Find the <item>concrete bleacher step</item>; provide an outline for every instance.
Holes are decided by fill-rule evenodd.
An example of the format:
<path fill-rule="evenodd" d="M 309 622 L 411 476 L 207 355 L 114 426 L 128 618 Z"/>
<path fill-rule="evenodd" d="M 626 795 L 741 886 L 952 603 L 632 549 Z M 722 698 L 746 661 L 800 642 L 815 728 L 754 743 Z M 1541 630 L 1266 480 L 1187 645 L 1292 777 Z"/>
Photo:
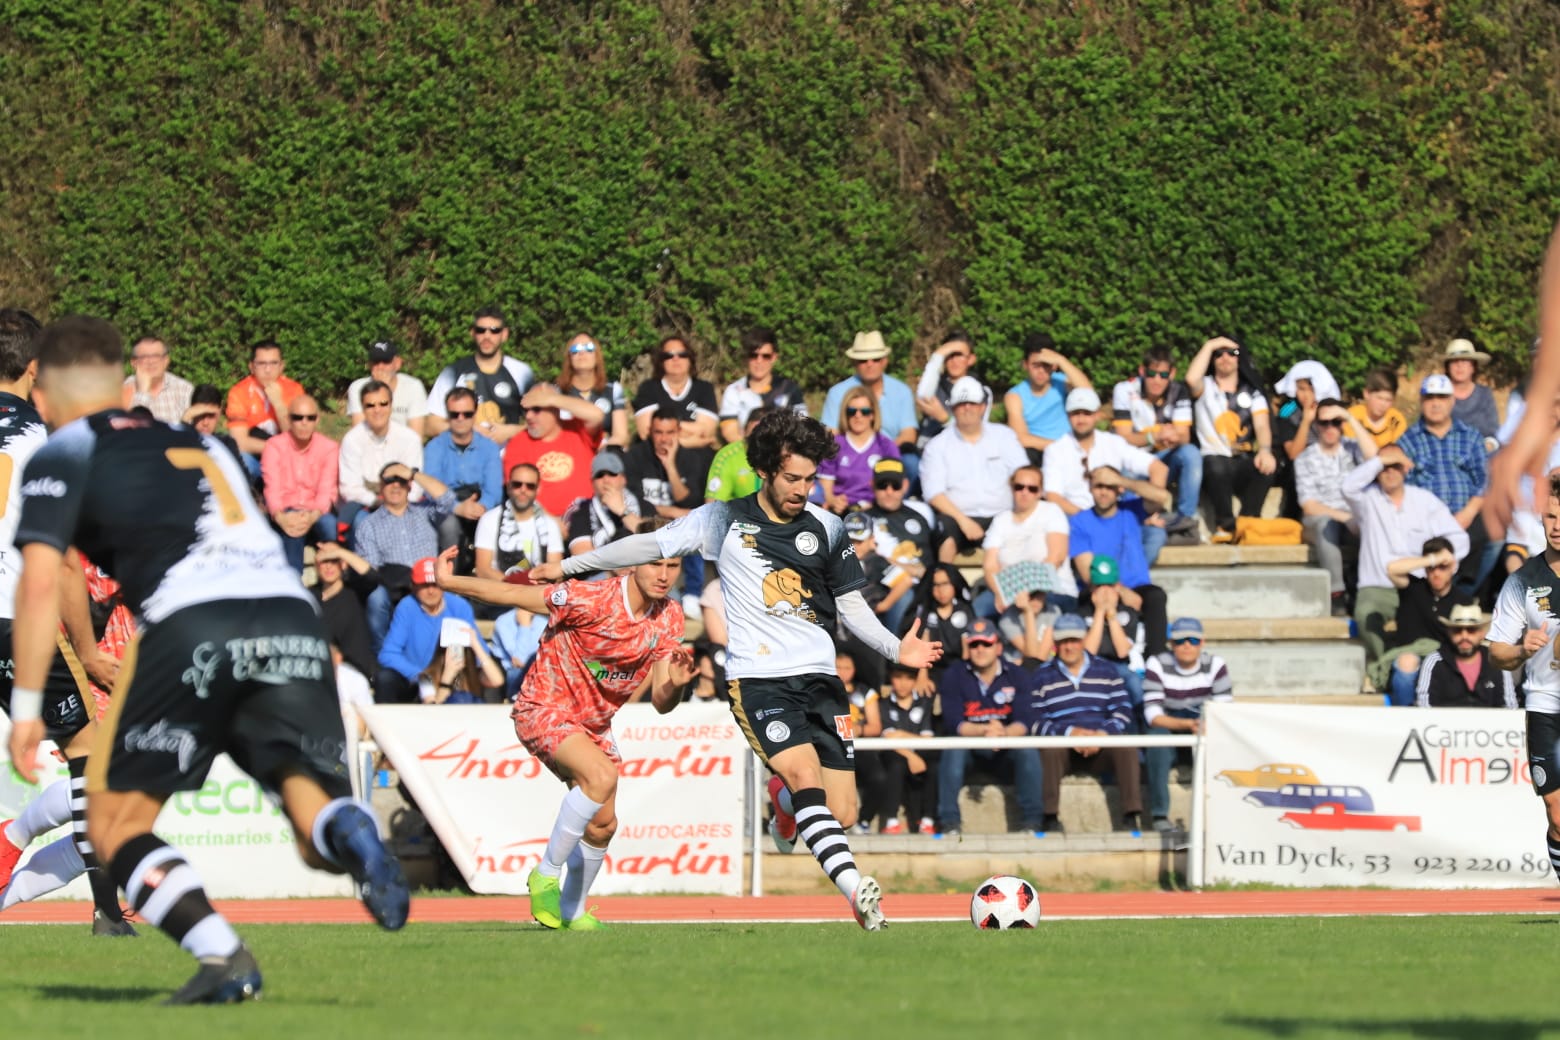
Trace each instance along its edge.
<path fill-rule="evenodd" d="M 1168 545 L 1162 548 L 1155 564 L 1156 567 L 1220 567 L 1254 565 L 1303 566 L 1310 562 L 1310 547 L 1306 545 L 1280 546 L 1258 546 L 1202 544 L 1198 545 L 1176 546 Z"/>
<path fill-rule="evenodd" d="M 1349 618 L 1329 617 L 1285 618 L 1251 617 L 1207 619 L 1203 623 L 1205 636 L 1216 648 L 1226 642 L 1314 640 L 1321 641 L 1347 641 L 1350 637 Z"/>
<path fill-rule="evenodd" d="M 1209 648 L 1227 661 L 1236 697 L 1276 697 L 1289 698 L 1318 696 L 1357 695 L 1361 689 L 1365 666 L 1364 648 L 1358 644 L 1336 641 L 1230 641 L 1213 645 Z"/>
<path fill-rule="evenodd" d="M 1328 576 L 1324 570 L 1304 566 L 1283 565 L 1247 568 L 1227 566 L 1155 567 L 1151 580 L 1166 591 L 1170 616 L 1194 616 L 1203 620 L 1259 617 L 1272 618 L 1322 618 L 1328 616 L 1330 608 Z"/>

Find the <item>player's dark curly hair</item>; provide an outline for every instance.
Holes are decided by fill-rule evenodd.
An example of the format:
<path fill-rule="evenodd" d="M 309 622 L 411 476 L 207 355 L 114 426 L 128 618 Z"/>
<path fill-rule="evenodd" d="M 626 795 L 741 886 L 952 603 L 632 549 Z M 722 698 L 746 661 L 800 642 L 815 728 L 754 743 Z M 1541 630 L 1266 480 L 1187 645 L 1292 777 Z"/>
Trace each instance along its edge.
<path fill-rule="evenodd" d="M 816 463 L 832 458 L 838 453 L 838 444 L 822 423 L 789 409 L 776 411 L 762 418 L 747 439 L 747 454 L 749 463 L 756 472 L 770 476 L 779 472 L 787 455 L 798 455 Z"/>
<path fill-rule="evenodd" d="M 36 341 L 41 325 L 37 318 L 25 310 L 14 308 L 2 308 L 0 312 L 0 380 L 14 382 L 20 379 L 35 356 L 37 347 Z"/>

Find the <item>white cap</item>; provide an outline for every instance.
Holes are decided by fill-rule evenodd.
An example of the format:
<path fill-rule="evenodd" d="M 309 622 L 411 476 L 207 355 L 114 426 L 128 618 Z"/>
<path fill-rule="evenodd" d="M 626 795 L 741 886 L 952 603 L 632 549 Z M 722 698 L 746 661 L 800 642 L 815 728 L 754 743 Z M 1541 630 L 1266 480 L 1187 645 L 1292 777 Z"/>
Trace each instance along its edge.
<path fill-rule="evenodd" d="M 1432 374 L 1423 379 L 1420 389 L 1421 396 L 1449 396 L 1454 394 L 1453 384 L 1449 377 L 1443 374 Z"/>
<path fill-rule="evenodd" d="M 1101 399 L 1093 389 L 1085 387 L 1080 387 L 1072 390 L 1068 393 L 1065 404 L 1065 411 L 1069 413 L 1085 411 L 1092 412 L 1101 410 Z"/>
<path fill-rule="evenodd" d="M 970 376 L 962 376 L 953 383 L 950 391 L 949 404 L 954 405 L 966 403 L 984 404 L 986 400 L 986 393 L 979 381 Z"/>

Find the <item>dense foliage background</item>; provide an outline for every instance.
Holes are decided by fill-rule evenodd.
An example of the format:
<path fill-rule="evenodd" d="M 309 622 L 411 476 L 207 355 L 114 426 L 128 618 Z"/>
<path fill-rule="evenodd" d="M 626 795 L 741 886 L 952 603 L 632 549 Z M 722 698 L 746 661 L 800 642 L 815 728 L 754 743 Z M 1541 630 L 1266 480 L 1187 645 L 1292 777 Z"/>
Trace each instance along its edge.
<path fill-rule="evenodd" d="M 10 135 L 0 155 L 1 300 L 52 315 L 85 310 L 170 339 L 177 372 L 226 384 L 242 372 L 248 343 L 272 335 L 285 344 L 290 374 L 330 395 L 363 370 L 366 342 L 396 336 L 425 380 L 470 345 L 465 330 L 475 306 L 495 301 L 509 313 L 517 352 L 550 376 L 567 334 L 593 329 L 617 370 L 671 330 L 692 337 L 708 375 L 730 376 L 740 329 L 759 322 L 779 328 L 785 369 L 818 390 L 848 370 L 839 353 L 857 328 L 882 327 L 904 372 L 951 326 L 969 328 L 994 383 L 1017 375 L 1017 342 L 1045 328 L 1101 382 L 1121 376 L 1153 342 L 1187 352 L 1216 330 L 1241 335 L 1271 374 L 1307 355 L 1327 360 L 1348 387 L 1370 364 L 1412 362 L 1464 328 L 1515 372 L 1532 332 L 1534 273 L 1560 197 L 1557 6 L 1538 0 L 1449 5 L 1422 0 L 1070 0 L 865 3 L 860 0 L 568 0 L 345 3 L 341 0 L 117 0 L 113 3 L 0 0 L 0 96 Z"/>

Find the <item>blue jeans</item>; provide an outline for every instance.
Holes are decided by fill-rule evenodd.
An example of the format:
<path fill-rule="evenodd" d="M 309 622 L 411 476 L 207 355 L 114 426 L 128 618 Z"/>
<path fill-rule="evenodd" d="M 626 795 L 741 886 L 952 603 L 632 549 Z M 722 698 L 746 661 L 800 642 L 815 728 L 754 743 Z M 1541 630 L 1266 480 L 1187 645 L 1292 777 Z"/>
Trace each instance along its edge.
<path fill-rule="evenodd" d="M 1142 547 L 1146 563 L 1151 567 L 1156 563 L 1157 557 L 1167 541 L 1168 533 L 1165 527 L 1157 525 L 1144 524 L 1140 529 Z"/>
<path fill-rule="evenodd" d="M 295 571 L 302 575 L 304 567 L 305 549 L 307 545 L 322 542 L 335 542 L 337 537 L 337 519 L 334 513 L 325 512 L 316 522 L 309 532 L 299 537 L 289 537 L 278 529 L 277 533 L 281 539 L 286 558 Z"/>
<path fill-rule="evenodd" d="M 698 597 L 702 592 L 705 585 L 705 562 L 702 556 L 692 554 L 682 558 L 682 569 L 684 588 L 683 595 Z"/>
<path fill-rule="evenodd" d="M 381 585 L 374 589 L 367 599 L 365 606 L 365 615 L 370 633 L 374 651 L 377 657 L 390 628 L 395 604 L 392 601 L 390 593 Z"/>
<path fill-rule="evenodd" d="M 1417 670 L 1413 672 L 1403 671 L 1394 660 L 1390 675 L 1386 699 L 1389 706 L 1415 706 L 1417 699 Z"/>
<path fill-rule="evenodd" d="M 1143 683 L 1143 675 L 1132 668 L 1127 664 L 1122 662 L 1112 662 L 1117 669 L 1124 681 L 1135 714 L 1140 714 L 1144 698 Z"/>
<path fill-rule="evenodd" d="M 1151 817 L 1168 817 L 1170 809 L 1168 782 L 1170 771 L 1182 749 L 1173 747 L 1151 747 L 1145 749 L 1149 812 Z M 1183 709 L 1165 711 L 1166 715 L 1177 718 L 1199 718 L 1200 712 Z M 1160 735 L 1168 735 L 1170 731 L 1150 726 L 1150 732 Z"/>
<path fill-rule="evenodd" d="M 1175 489 L 1175 507 L 1178 515 L 1195 517 L 1198 513 L 1203 475 L 1203 456 L 1195 444 L 1184 444 L 1177 447 L 1163 450 L 1155 454 L 1168 465 L 1170 483 Z"/>
<path fill-rule="evenodd" d="M 995 767 L 997 773 L 1011 776 L 1025 829 L 1038 831 L 1044 819 L 1041 761 L 1036 748 L 981 750 L 951 749 L 941 752 L 938 787 L 938 812 L 941 830 L 959 829 L 961 822 L 959 796 L 964 784 L 966 771 L 972 757 Z"/>

